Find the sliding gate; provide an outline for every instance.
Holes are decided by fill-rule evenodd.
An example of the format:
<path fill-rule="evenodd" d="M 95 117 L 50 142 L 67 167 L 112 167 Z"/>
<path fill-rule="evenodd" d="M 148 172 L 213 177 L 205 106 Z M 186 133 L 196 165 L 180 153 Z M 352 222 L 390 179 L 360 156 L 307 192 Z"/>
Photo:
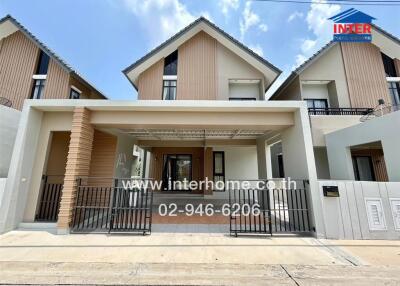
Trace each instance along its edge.
<path fill-rule="evenodd" d="M 77 193 L 71 232 L 76 233 L 102 233 L 106 232 L 111 233 L 139 233 L 146 234 L 151 233 L 151 223 L 153 194 L 152 189 L 142 182 L 149 180 L 142 180 L 138 187 L 131 187 L 127 188 L 122 185 L 122 179 L 86 178 L 79 178 L 77 186 Z"/>
<path fill-rule="evenodd" d="M 313 231 L 311 223 L 307 188 L 308 184 L 306 180 L 296 181 L 293 185 L 284 186 L 278 181 L 267 184 L 269 181 L 261 182 L 261 187 L 248 188 L 244 189 L 235 189 L 229 190 L 229 202 L 231 210 L 230 215 L 230 234 L 236 236 L 240 234 L 267 234 L 271 235 L 274 233 L 300 233 L 307 234 Z"/>

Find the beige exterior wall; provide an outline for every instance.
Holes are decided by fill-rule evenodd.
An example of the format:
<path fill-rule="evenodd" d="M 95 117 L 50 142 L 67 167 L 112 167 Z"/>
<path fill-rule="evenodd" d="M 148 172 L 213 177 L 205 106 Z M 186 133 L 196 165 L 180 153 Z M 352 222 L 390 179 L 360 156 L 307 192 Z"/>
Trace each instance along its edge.
<path fill-rule="evenodd" d="M 334 81 L 335 83 L 337 94 L 337 101 L 339 106 L 344 108 L 351 107 L 349 97 L 347 85 L 346 76 L 345 70 L 342 58 L 342 54 L 341 49 L 339 44 L 335 44 L 335 45 L 325 52 L 326 53 L 318 58 L 300 74 L 300 81 L 310 81 L 314 80 L 327 81 Z M 336 100 L 331 100 L 334 102 Z"/>
<path fill-rule="evenodd" d="M 39 52 L 39 50 L 34 43 L 27 38 L 23 33 L 18 31 L 0 41 L 0 97 L 4 97 L 12 101 L 12 107 L 21 110 L 25 99 L 30 97 L 32 86 L 32 77 L 36 64 Z"/>
<path fill-rule="evenodd" d="M 140 75 L 138 81 L 138 100 L 162 100 L 162 88 L 163 78 L 164 60 L 162 59 L 153 65 L 141 74 Z"/>
<path fill-rule="evenodd" d="M 44 99 L 62 99 L 69 98 L 69 73 L 65 70 L 54 60 L 50 58 L 48 69 L 43 96 Z"/>
<path fill-rule="evenodd" d="M 265 80 L 263 74 L 241 58 L 222 45 L 217 42 L 217 73 L 216 71 L 217 79 L 217 100 L 229 100 L 229 79 L 255 79 L 261 81 L 260 88 L 260 99 L 264 100 L 264 92 Z"/>
<path fill-rule="evenodd" d="M 396 70 L 396 74 L 399 78 L 400 76 L 400 59 L 394 59 L 395 66 Z"/>
<path fill-rule="evenodd" d="M 379 48 L 372 44 L 358 43 L 341 43 L 344 64 L 347 78 L 351 107 L 361 107 L 372 108 L 378 105 L 378 100 L 383 99 L 387 102 L 391 102 L 388 90 L 384 68 Z"/>
<path fill-rule="evenodd" d="M 114 175 L 114 168 L 116 152 L 117 144 L 117 137 L 113 135 L 97 130 L 94 131 L 92 152 L 89 175 L 91 177 L 91 183 L 105 186 L 104 185 L 108 186 L 112 183 L 112 179 Z"/>
<path fill-rule="evenodd" d="M 52 132 L 51 141 L 49 146 L 50 150 L 48 155 L 46 171 L 44 173 L 45 175 L 54 176 L 64 176 L 67 160 L 68 151 L 70 139 L 70 132 Z"/>
<path fill-rule="evenodd" d="M 177 95 L 177 100 L 216 100 L 216 75 L 217 69 L 216 67 L 217 41 L 204 32 L 200 32 L 183 44 L 178 48 Z"/>

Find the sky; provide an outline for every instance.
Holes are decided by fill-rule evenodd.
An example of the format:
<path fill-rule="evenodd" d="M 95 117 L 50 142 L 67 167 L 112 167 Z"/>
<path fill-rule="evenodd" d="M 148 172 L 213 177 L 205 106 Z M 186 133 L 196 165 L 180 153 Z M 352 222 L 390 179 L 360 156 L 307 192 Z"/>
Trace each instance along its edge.
<path fill-rule="evenodd" d="M 400 6 L 352 6 L 289 3 L 237 0 L 76 0 L 0 0 L 0 17 L 10 14 L 84 77 L 111 99 L 120 100 L 137 100 L 137 92 L 121 71 L 197 18 L 202 15 L 282 70 L 282 74 L 267 93 L 267 99 L 290 73 L 297 66 L 332 39 L 332 22 L 326 18 L 352 7 L 362 11 L 376 18 L 375 23 L 395 36 L 400 37 Z"/>

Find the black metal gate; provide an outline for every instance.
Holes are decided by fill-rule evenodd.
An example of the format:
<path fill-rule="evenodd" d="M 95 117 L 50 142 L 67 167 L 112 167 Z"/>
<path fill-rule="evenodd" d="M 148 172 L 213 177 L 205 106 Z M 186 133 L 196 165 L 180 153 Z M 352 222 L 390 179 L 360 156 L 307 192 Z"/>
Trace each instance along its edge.
<path fill-rule="evenodd" d="M 42 178 L 40 201 L 35 218 L 35 221 L 46 222 L 57 222 L 60 204 L 63 185 L 64 176 L 52 175 L 43 175 Z"/>
<path fill-rule="evenodd" d="M 146 234 L 151 232 L 152 203 L 153 197 L 152 189 L 143 184 L 144 187 L 126 187 L 122 186 L 123 179 L 87 178 L 79 178 L 77 186 L 77 193 L 72 225 L 71 232 L 76 233 L 111 233 L 122 232 L 141 233 Z M 108 186 L 104 187 L 106 184 L 114 186 Z M 132 179 L 126 179 L 127 182 Z"/>
<path fill-rule="evenodd" d="M 267 234 L 271 235 L 274 233 L 300 233 L 307 234 L 312 232 L 313 228 L 311 224 L 308 196 L 307 180 L 295 181 L 295 187 L 289 188 L 284 187 L 280 181 L 277 181 L 272 184 L 268 184 L 268 180 L 260 183 L 261 187 L 250 189 L 233 189 L 229 191 L 229 203 L 231 208 L 230 219 L 230 231 L 231 235 L 248 234 Z M 273 188 L 268 186 L 274 186 Z"/>

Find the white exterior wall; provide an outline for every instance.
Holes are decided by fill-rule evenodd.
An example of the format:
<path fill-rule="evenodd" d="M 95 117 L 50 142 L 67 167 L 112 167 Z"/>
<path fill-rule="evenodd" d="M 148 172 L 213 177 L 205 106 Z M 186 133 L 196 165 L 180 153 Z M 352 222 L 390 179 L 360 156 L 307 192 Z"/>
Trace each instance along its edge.
<path fill-rule="evenodd" d="M 310 122 L 312 130 L 313 145 L 317 147 L 322 147 L 326 146 L 325 138 L 326 134 L 345 128 L 355 125 L 360 124 L 360 120 L 361 116 L 345 115 L 310 115 Z"/>
<path fill-rule="evenodd" d="M 218 43 L 217 46 L 217 100 L 228 100 L 229 96 L 229 79 L 257 79 L 261 80 L 261 86 L 258 98 L 264 100 L 264 91 L 265 80 L 263 74 L 241 58 L 222 45 Z"/>
<path fill-rule="evenodd" d="M 134 159 L 133 152 L 133 148 L 136 141 L 131 136 L 119 134 L 117 137 L 117 144 L 116 157 L 114 173 L 114 177 L 119 178 L 128 178 L 131 176 L 133 163 Z"/>
<path fill-rule="evenodd" d="M 222 147 L 214 147 L 212 151 L 224 151 L 225 155 L 225 176 L 226 180 L 254 180 L 258 179 L 257 149 L 256 146 L 244 146 L 238 147 L 224 146 Z M 211 198 L 228 198 L 228 192 L 214 192 Z"/>
<path fill-rule="evenodd" d="M 305 99 L 327 99 L 329 104 L 329 96 L 328 91 L 327 84 L 303 84 L 302 87 L 302 98 Z"/>
<path fill-rule="evenodd" d="M 0 178 L 6 178 L 8 173 L 12 153 L 14 146 L 15 138 L 17 133 L 21 112 L 15 109 L 7 107 L 0 105 L 0 158 Z"/>
<path fill-rule="evenodd" d="M 395 224 L 396 220 L 400 221 L 400 212 L 394 213 L 393 203 L 397 201 L 400 203 L 400 183 L 369 182 L 349 181 L 319 181 L 320 194 L 322 199 L 324 220 L 327 239 L 400 239 L 400 228 L 396 229 Z M 379 231 L 373 223 L 371 228 L 371 213 L 366 206 L 366 198 L 382 205 L 382 213 L 378 215 L 382 223 Z M 322 186 L 338 186 L 339 190 L 339 197 L 324 197 Z"/>
<path fill-rule="evenodd" d="M 400 122 L 400 110 L 380 117 L 375 118 L 360 124 L 330 133 L 326 135 L 326 141 L 331 179 L 340 180 L 354 180 L 354 173 L 350 149 L 350 146 L 358 145 L 380 141 L 382 145 L 388 177 L 390 182 L 400 182 L 400 154 L 399 150 L 400 142 L 400 134 L 399 130 Z"/>

